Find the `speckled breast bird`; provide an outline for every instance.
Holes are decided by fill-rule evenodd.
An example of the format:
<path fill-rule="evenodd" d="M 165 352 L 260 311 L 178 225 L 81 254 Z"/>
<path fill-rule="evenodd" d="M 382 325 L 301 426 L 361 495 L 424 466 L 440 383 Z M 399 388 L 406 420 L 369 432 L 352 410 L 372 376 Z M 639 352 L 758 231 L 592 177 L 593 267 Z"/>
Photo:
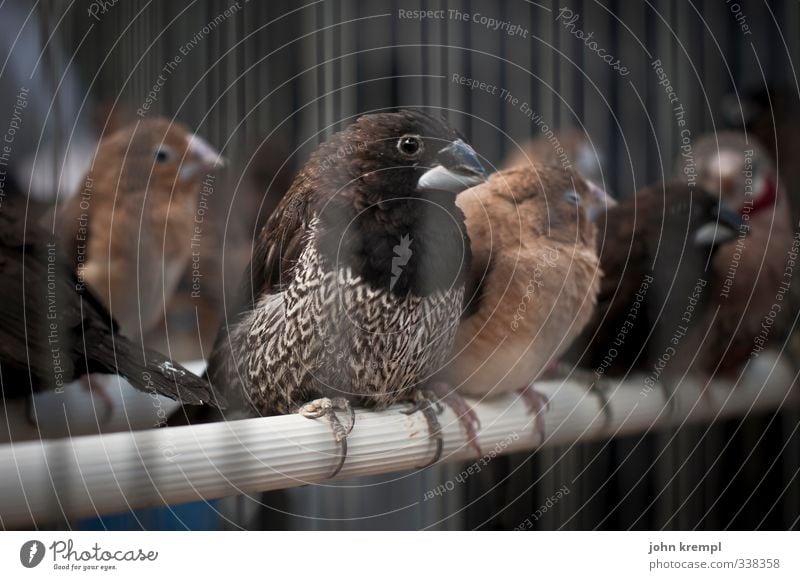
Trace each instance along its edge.
<path fill-rule="evenodd" d="M 346 452 L 346 435 L 335 411 L 351 409 L 351 405 L 380 409 L 400 401 L 418 400 L 437 442 L 436 462 L 442 448 L 431 407 L 422 390 L 441 366 L 450 351 L 463 305 L 464 275 L 470 261 L 469 240 L 455 198 L 458 192 L 485 179 L 485 174 L 473 150 L 443 120 L 413 110 L 365 115 L 317 149 L 294 181 L 291 188 L 267 222 L 255 245 L 250 270 L 245 279 L 248 307 L 223 329 L 210 359 L 208 373 L 213 386 L 238 399 L 247 414 L 275 415 L 299 411 L 307 417 L 328 416 L 343 450 L 334 474 L 341 468 Z"/>
<path fill-rule="evenodd" d="M 60 249 L 57 239 L 31 222 L 26 224 L 24 208 L 12 208 L 6 202 L 0 209 L 0 391 L 4 399 L 28 397 L 37 392 L 59 389 L 74 380 L 91 373 L 117 374 L 126 378 L 135 388 L 152 394 L 156 393 L 194 405 L 206 404 L 223 406 L 224 401 L 214 396 L 208 383 L 159 353 L 143 348 L 118 334 L 116 324 L 100 301 L 89 288 L 78 279 Z"/>
<path fill-rule="evenodd" d="M 792 276 L 785 276 L 784 268 L 793 246 L 793 229 L 788 195 L 780 185 L 774 162 L 770 156 L 753 138 L 737 132 L 721 132 L 700 137 L 693 147 L 699 185 L 717 195 L 725 207 L 741 216 L 743 226 L 734 238 L 720 246 L 713 259 L 714 285 L 710 290 L 711 301 L 708 315 L 703 325 L 698 327 L 693 339 L 698 353 L 693 368 L 705 376 L 736 374 L 747 360 L 772 344 L 781 349 L 797 308 L 791 292 Z M 775 303 L 780 303 L 781 313 L 773 319 L 768 317 Z M 676 172 L 681 170 L 683 163 L 678 160 Z"/>
<path fill-rule="evenodd" d="M 487 182 L 461 193 L 457 202 L 464 212 L 472 247 L 473 261 L 469 277 L 466 313 L 460 324 L 452 357 L 442 376 L 459 393 L 472 397 L 491 397 L 518 390 L 531 411 L 539 414 L 546 399 L 534 389 L 534 383 L 548 367 L 553 366 L 592 317 L 601 274 L 595 244 L 596 222 L 614 202 L 606 193 L 574 171 L 547 164 L 531 163 L 496 173 Z M 537 416 L 536 429 L 544 436 L 543 420 Z"/>
<path fill-rule="evenodd" d="M 80 278 L 88 283 L 104 302 L 120 325 L 122 334 L 134 338 L 143 336 L 163 319 L 165 309 L 191 259 L 198 199 L 204 177 L 223 163 L 221 157 L 209 144 L 182 125 L 167 119 L 158 118 L 138 122 L 111 134 L 100 142 L 95 158 L 79 192 L 66 201 L 59 213 L 57 226 L 67 255 L 71 258 Z"/>

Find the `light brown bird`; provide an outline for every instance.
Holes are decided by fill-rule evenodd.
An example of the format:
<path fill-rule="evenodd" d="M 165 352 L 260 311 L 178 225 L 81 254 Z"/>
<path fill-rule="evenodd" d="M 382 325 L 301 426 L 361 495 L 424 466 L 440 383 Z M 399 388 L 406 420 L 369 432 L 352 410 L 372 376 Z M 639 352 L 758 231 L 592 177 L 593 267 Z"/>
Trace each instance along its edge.
<path fill-rule="evenodd" d="M 597 230 L 594 222 L 613 201 L 606 193 L 573 171 L 551 165 L 531 164 L 495 173 L 487 182 L 462 193 L 456 201 L 464 213 L 473 251 L 473 261 L 467 287 L 467 310 L 458 330 L 452 357 L 442 377 L 461 394 L 473 397 L 495 396 L 518 390 L 534 414 L 541 411 L 546 399 L 533 388 L 533 383 L 559 359 L 588 322 L 593 314 L 600 277 L 595 241 Z M 543 422 L 537 418 L 537 430 L 544 436 Z"/>
<path fill-rule="evenodd" d="M 608 175 L 603 173 L 602 165 L 605 161 L 605 157 L 597 142 L 593 142 L 585 132 L 579 129 L 567 129 L 555 133 L 552 139 L 542 136 L 526 142 L 519 148 L 515 147 L 507 156 L 501 165 L 504 169 L 532 164 L 544 164 L 557 165 L 563 168 L 574 168 L 584 177 L 597 184 L 601 185 L 608 180 Z"/>
<path fill-rule="evenodd" d="M 207 143 L 180 124 L 167 119 L 154 119 L 138 122 L 114 133 L 100 141 L 95 158 L 79 192 L 67 201 L 59 214 L 57 226 L 67 254 L 73 261 L 80 278 L 89 284 L 105 303 L 120 326 L 122 333 L 130 337 L 142 337 L 160 321 L 183 273 L 190 263 L 195 242 L 193 236 L 202 230 L 202 216 L 198 211 L 198 197 L 203 181 L 222 161 L 218 153 Z"/>
<path fill-rule="evenodd" d="M 690 351 L 696 353 L 694 369 L 705 376 L 736 373 L 750 356 L 755 356 L 769 344 L 781 345 L 793 317 L 788 285 L 792 280 L 783 275 L 788 252 L 792 249 L 793 234 L 788 196 L 778 184 L 776 168 L 768 153 L 751 137 L 735 131 L 703 135 L 693 146 L 698 183 L 704 188 L 718 195 L 723 205 L 741 216 L 743 225 L 737 237 L 719 247 L 712 261 L 714 283 L 710 293 L 712 299 L 706 318 L 693 334 Z M 682 158 L 676 163 L 676 174 L 685 175 L 686 160 Z M 775 303 L 783 311 L 773 318 L 768 318 Z"/>

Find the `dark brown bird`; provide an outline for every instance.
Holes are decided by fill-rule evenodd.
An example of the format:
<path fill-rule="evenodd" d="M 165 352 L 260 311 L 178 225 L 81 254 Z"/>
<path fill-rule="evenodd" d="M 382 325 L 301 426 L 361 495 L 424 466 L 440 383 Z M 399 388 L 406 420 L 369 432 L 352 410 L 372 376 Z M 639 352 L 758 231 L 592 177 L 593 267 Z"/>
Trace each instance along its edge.
<path fill-rule="evenodd" d="M 5 204 L 0 209 L 0 347 L 0 385 L 4 399 L 28 397 L 37 392 L 62 388 L 66 384 L 89 373 L 119 374 L 125 378 L 136 388 L 145 392 L 156 393 L 193 405 L 223 403 L 214 397 L 208 384 L 178 364 L 155 352 L 144 349 L 118 334 L 116 324 L 100 301 L 89 288 L 79 281 L 59 247 L 57 239 L 25 220 L 24 211 Z"/>
<path fill-rule="evenodd" d="M 417 400 L 431 426 L 437 445 L 436 461 L 441 452 L 441 439 L 429 402 L 420 394 L 450 352 L 463 304 L 464 278 L 471 254 L 462 215 L 455 203 L 456 193 L 483 180 L 485 175 L 473 150 L 442 120 L 414 111 L 365 115 L 321 146 L 306 164 L 260 234 L 245 282 L 247 306 L 221 333 L 210 359 L 208 374 L 213 385 L 238 400 L 245 413 L 269 415 L 299 412 L 308 417 L 328 416 L 343 450 L 334 474 L 341 468 L 346 451 L 346 433 L 334 411 L 351 409 L 351 405 L 381 409 L 399 401 Z"/>
<path fill-rule="evenodd" d="M 468 285 L 467 312 L 459 327 L 452 357 L 443 375 L 459 393 L 473 397 L 491 397 L 519 390 L 532 412 L 539 414 L 546 399 L 532 386 L 545 370 L 554 365 L 589 321 L 594 310 L 600 277 L 598 257 L 595 248 L 597 228 L 594 222 L 614 202 L 601 190 L 574 172 L 557 166 L 533 163 L 496 173 L 487 182 L 463 192 L 457 201 L 464 213 L 472 247 L 473 259 Z M 543 421 L 537 418 L 537 429 L 544 436 Z"/>
<path fill-rule="evenodd" d="M 725 207 L 741 216 L 744 226 L 735 239 L 720 246 L 713 260 L 714 282 L 709 291 L 711 298 L 710 308 L 706 318 L 694 337 L 697 353 L 695 368 L 706 377 L 738 372 L 750 356 L 755 356 L 770 344 L 781 345 L 793 319 L 789 287 L 792 278 L 783 276 L 788 252 L 792 249 L 793 233 L 788 196 L 779 185 L 774 163 L 768 153 L 752 138 L 736 131 L 704 135 L 695 143 L 694 154 L 699 184 L 717 195 Z M 777 301 L 785 311 L 773 319 L 768 315 Z"/>
<path fill-rule="evenodd" d="M 143 336 L 163 319 L 165 309 L 191 259 L 196 222 L 198 197 L 204 177 L 221 163 L 220 155 L 204 141 L 181 125 L 165 118 L 142 121 L 114 133 L 100 141 L 96 156 L 79 192 L 66 202 L 60 212 L 58 227 L 67 255 L 71 258 L 81 280 L 89 284 L 119 322 L 123 334 L 132 337 Z"/>
<path fill-rule="evenodd" d="M 648 384 L 667 383 L 680 379 L 691 365 L 692 355 L 688 336 L 696 329 L 711 301 L 711 290 L 716 275 L 710 261 L 721 244 L 735 237 L 741 224 L 739 216 L 720 204 L 716 195 L 682 184 L 672 183 L 644 189 L 609 210 L 608 217 L 598 236 L 601 268 L 603 272 L 596 314 L 573 350 L 583 367 L 593 370 L 598 381 L 605 376 L 623 376 L 635 369 L 650 373 Z"/>

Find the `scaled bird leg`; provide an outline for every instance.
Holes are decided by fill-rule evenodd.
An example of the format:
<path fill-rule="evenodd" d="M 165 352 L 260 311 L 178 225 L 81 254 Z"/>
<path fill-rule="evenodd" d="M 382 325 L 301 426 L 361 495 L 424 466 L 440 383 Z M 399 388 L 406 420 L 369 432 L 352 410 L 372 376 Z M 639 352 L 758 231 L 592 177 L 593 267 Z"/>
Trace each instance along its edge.
<path fill-rule="evenodd" d="M 480 421 L 477 415 L 473 409 L 459 393 L 448 383 L 441 381 L 433 381 L 428 385 L 428 389 L 441 401 L 448 405 L 455 413 L 465 430 L 467 435 L 469 445 L 478 452 L 478 457 L 482 457 L 483 453 L 478 440 L 478 431 L 480 428 Z"/>
<path fill-rule="evenodd" d="M 613 419 L 613 411 L 610 404 L 610 400 L 607 394 L 608 386 L 605 380 L 601 379 L 591 379 L 588 387 L 588 391 L 598 397 L 600 405 L 600 409 L 604 416 L 604 427 L 608 428 L 612 425 Z"/>
<path fill-rule="evenodd" d="M 612 424 L 613 414 L 609 399 L 607 393 L 609 386 L 608 382 L 604 379 L 600 378 L 600 374 L 580 368 L 578 368 L 562 363 L 558 363 L 550 366 L 544 376 L 549 380 L 562 380 L 566 378 L 574 379 L 578 382 L 587 384 L 588 392 L 598 397 L 600 405 L 600 409 L 604 415 L 604 426 L 608 427 Z"/>
<path fill-rule="evenodd" d="M 528 410 L 534 417 L 535 423 L 535 431 L 539 434 L 541 441 L 544 441 L 546 436 L 543 411 L 544 412 L 549 404 L 548 397 L 536 390 L 535 390 L 533 382 L 519 391 L 522 398 L 525 403 Z"/>
<path fill-rule="evenodd" d="M 331 399 L 326 397 L 314 400 L 302 406 L 297 413 L 309 419 L 327 418 L 333 432 L 335 440 L 340 445 L 340 451 L 337 463 L 328 478 L 333 478 L 341 471 L 347 456 L 347 437 L 354 427 L 355 419 L 355 411 L 347 400 L 341 396 Z M 337 410 L 347 412 L 350 419 L 348 428 L 344 427 L 336 412 Z"/>
<path fill-rule="evenodd" d="M 405 415 L 410 415 L 418 411 L 421 411 L 427 422 L 429 431 L 429 437 L 435 441 L 436 447 L 433 459 L 427 463 L 417 468 L 424 469 L 438 462 L 442 455 L 443 447 L 443 437 L 441 431 L 441 425 L 438 419 L 434 404 L 439 407 L 438 401 L 434 398 L 432 405 L 431 397 L 426 391 L 417 389 L 413 393 L 411 399 L 412 405 L 408 410 L 402 411 Z"/>

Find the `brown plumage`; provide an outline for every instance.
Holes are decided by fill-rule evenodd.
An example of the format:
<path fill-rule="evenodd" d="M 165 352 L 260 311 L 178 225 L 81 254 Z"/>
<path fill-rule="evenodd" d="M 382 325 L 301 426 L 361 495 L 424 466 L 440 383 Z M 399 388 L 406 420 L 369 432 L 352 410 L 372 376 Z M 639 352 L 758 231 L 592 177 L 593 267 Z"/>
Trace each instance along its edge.
<path fill-rule="evenodd" d="M 181 125 L 166 119 L 154 119 L 139 122 L 112 134 L 100 142 L 96 156 L 79 192 L 64 203 L 58 217 L 60 236 L 82 280 L 86 281 L 102 299 L 120 324 L 122 333 L 132 337 L 143 335 L 160 321 L 180 279 L 191 258 L 198 196 L 204 177 L 220 163 L 219 155 L 208 144 Z"/>
<path fill-rule="evenodd" d="M 748 358 L 770 344 L 780 346 L 793 319 L 790 292 L 782 284 L 791 282 L 791 277 L 784 278 L 784 266 L 794 241 L 788 195 L 779 187 L 775 166 L 769 155 L 752 137 L 748 139 L 743 133 L 725 132 L 703 136 L 696 141 L 694 150 L 699 182 L 706 189 L 717 194 L 727 208 L 741 215 L 745 227 L 738 237 L 720 246 L 713 260 L 714 283 L 710 290 L 711 301 L 709 313 L 694 337 L 698 353 L 695 368 L 706 375 L 737 372 Z M 766 320 L 774 304 L 780 301 L 784 310 L 774 321 Z"/>
<path fill-rule="evenodd" d="M 416 398 L 446 357 L 454 338 L 464 295 L 464 271 L 469 262 L 469 241 L 454 196 L 464 188 L 483 180 L 483 171 L 474 153 L 444 121 L 412 110 L 364 116 L 316 150 L 264 227 L 255 245 L 251 267 L 245 278 L 242 314 L 222 329 L 209 363 L 211 384 L 238 399 L 243 413 L 272 415 L 298 411 L 309 417 L 329 416 L 345 456 L 345 435 L 333 409 L 349 409 L 351 404 L 376 408 Z"/>
<path fill-rule="evenodd" d="M 605 214 L 605 206 L 613 203 L 608 196 L 576 173 L 553 165 L 529 164 L 494 174 L 488 181 L 461 194 L 457 202 L 464 212 L 472 246 L 473 262 L 468 285 L 467 312 L 459 327 L 452 358 L 443 376 L 460 393 L 474 397 L 494 396 L 521 389 L 529 401 L 535 403 L 535 394 L 527 388 L 564 353 L 592 316 L 600 278 L 595 242 L 596 230 L 594 219 Z"/>

